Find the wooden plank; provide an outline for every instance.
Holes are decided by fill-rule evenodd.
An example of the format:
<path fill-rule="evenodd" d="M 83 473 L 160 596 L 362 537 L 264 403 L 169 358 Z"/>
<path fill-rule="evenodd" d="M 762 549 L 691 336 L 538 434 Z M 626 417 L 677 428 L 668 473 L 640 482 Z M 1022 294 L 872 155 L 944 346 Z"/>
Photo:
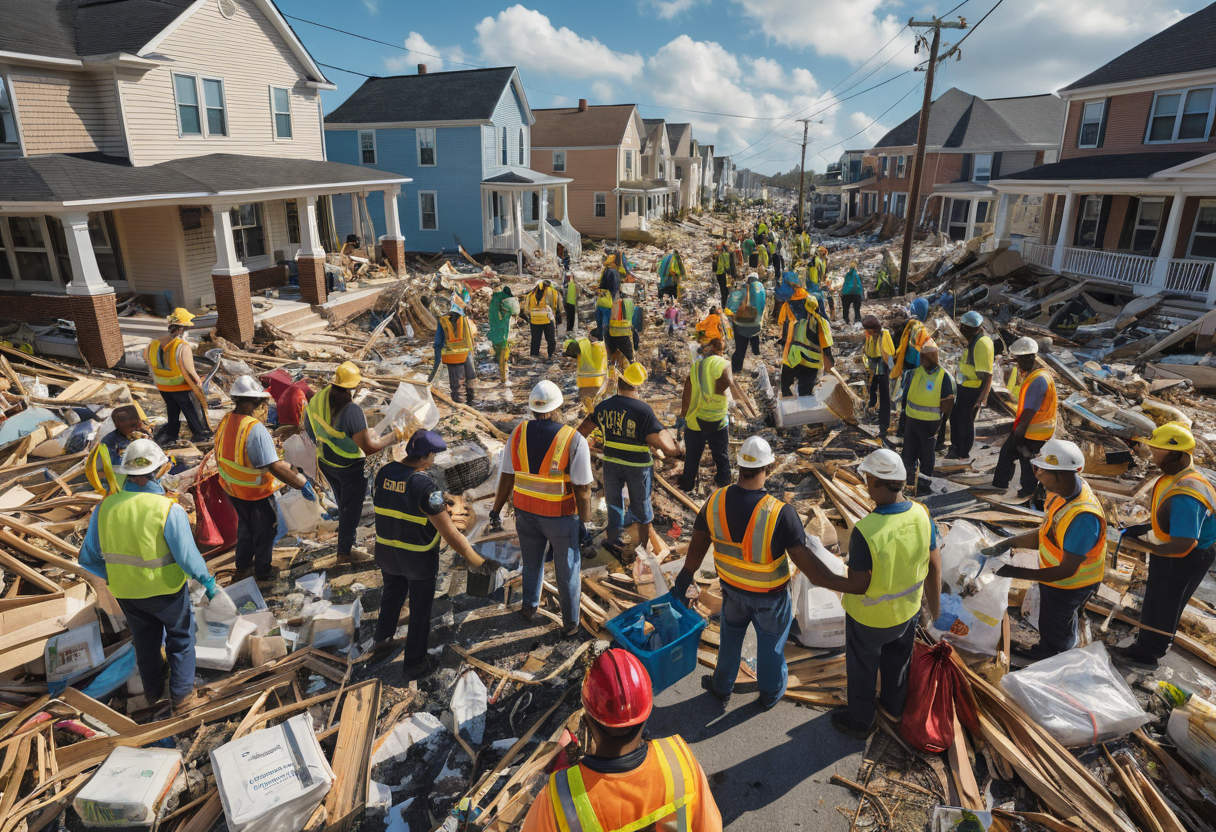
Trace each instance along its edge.
<path fill-rule="evenodd" d="M 332 762 L 335 780 L 326 798 L 327 832 L 347 832 L 365 808 L 370 774 L 371 747 L 375 737 L 376 724 L 380 708 L 380 682 L 377 678 L 370 684 L 353 688 L 348 692 L 343 705 Z"/>
<path fill-rule="evenodd" d="M 970 761 L 966 736 L 956 714 L 953 716 L 954 738 L 948 750 L 948 757 L 951 775 L 953 778 L 961 800 L 963 808 L 979 811 L 986 808 L 985 800 L 976 780 Z"/>

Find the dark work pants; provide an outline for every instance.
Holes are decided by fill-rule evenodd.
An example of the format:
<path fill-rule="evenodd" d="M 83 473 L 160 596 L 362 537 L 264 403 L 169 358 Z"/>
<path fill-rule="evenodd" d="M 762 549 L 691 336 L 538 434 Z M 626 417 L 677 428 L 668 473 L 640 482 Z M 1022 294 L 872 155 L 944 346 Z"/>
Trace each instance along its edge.
<path fill-rule="evenodd" d="M 874 721 L 876 712 L 875 699 L 880 673 L 882 678 L 882 691 L 878 700 L 890 715 L 898 720 L 902 715 L 907 694 L 908 673 L 912 656 L 918 617 L 914 616 L 903 624 L 886 628 L 876 628 L 863 625 L 846 614 L 846 654 L 847 696 L 849 721 L 858 729 L 868 728 Z"/>
<path fill-rule="evenodd" d="M 872 408 L 877 402 L 879 406 L 878 428 L 884 434 L 890 431 L 891 412 L 890 389 L 890 375 L 885 371 L 875 374 L 871 379 L 869 385 L 869 395 L 868 406 Z"/>
<path fill-rule="evenodd" d="M 731 472 L 729 456 L 729 433 L 727 425 L 724 421 L 720 428 L 705 430 L 696 430 L 685 427 L 685 459 L 684 466 L 679 482 L 680 489 L 689 493 L 696 488 L 700 464 L 704 449 L 708 446 L 716 468 L 714 483 L 719 486 L 725 486 L 731 484 Z"/>
<path fill-rule="evenodd" d="M 463 395 L 467 403 L 472 404 L 474 400 L 474 394 L 471 384 L 471 375 L 465 362 L 458 364 L 446 364 L 451 398 L 458 401 Z"/>
<path fill-rule="evenodd" d="M 660 287 L 658 294 L 659 299 L 669 296 L 674 299 L 678 298 L 678 284 L 674 283 Z"/>
<path fill-rule="evenodd" d="M 940 426 L 940 420 L 927 421 L 914 418 L 906 419 L 902 457 L 907 475 L 907 484 L 914 487 L 917 481 L 917 469 L 919 463 L 919 471 L 927 477 L 932 477 L 934 472 L 937 434 Z"/>
<path fill-rule="evenodd" d="M 1216 559 L 1216 544 L 1203 549 L 1196 548 L 1183 557 L 1174 558 L 1151 555 L 1149 559 L 1149 571 L 1140 618 L 1141 623 L 1163 631 L 1175 632 L 1189 600 Z M 1158 658 L 1165 655 L 1173 639 L 1141 629 L 1136 644 Z"/>
<path fill-rule="evenodd" d="M 727 277 L 724 273 L 716 275 L 717 282 L 720 290 L 721 298 L 721 306 L 725 307 L 727 301 L 728 295 Z"/>
<path fill-rule="evenodd" d="M 851 306 L 855 312 L 855 318 L 858 323 L 861 319 L 861 314 L 860 307 L 862 299 L 862 295 L 858 294 L 842 294 L 841 297 L 843 309 L 843 319 L 845 323 L 849 323 L 849 311 Z"/>
<path fill-rule="evenodd" d="M 755 356 L 760 356 L 760 343 L 759 334 L 751 335 L 742 335 L 736 327 L 735 338 L 735 345 L 732 357 L 732 371 L 736 374 L 742 372 L 746 354 L 749 344 Z"/>
<path fill-rule="evenodd" d="M 540 351 L 541 338 L 543 337 L 547 343 L 548 356 L 551 358 L 556 348 L 556 325 L 553 321 L 543 325 L 531 324 L 531 338 L 530 355 L 534 357 L 539 357 Z"/>
<path fill-rule="evenodd" d="M 180 428 L 180 417 L 184 416 L 195 440 L 210 436 L 211 432 L 207 428 L 199 402 L 192 391 L 160 391 L 166 407 L 167 422 L 162 434 L 167 442 L 175 441 L 179 438 Z"/>
<path fill-rule="evenodd" d="M 1069 589 L 1040 584 L 1039 645 L 1037 652 L 1044 659 L 1073 648 L 1077 624 L 1078 613 L 1096 589 L 1096 585 L 1091 585 Z"/>
<path fill-rule="evenodd" d="M 792 396 L 791 389 L 795 380 L 797 381 L 797 392 L 799 396 L 813 395 L 818 378 L 819 368 L 809 368 L 801 365 L 791 368 L 782 363 L 780 381 L 781 396 Z"/>
<path fill-rule="evenodd" d="M 277 528 L 277 516 L 273 496 L 253 501 L 236 498 L 228 495 L 238 517 L 237 540 L 235 554 L 235 565 L 237 569 L 255 568 L 255 577 L 262 579 L 271 576 L 272 551 Z"/>
<path fill-rule="evenodd" d="M 171 699 L 178 700 L 190 694 L 194 687 L 196 661 L 195 656 L 194 618 L 186 588 L 184 585 L 177 593 L 141 599 L 117 599 L 131 631 L 138 669 L 147 701 L 151 704 L 162 698 L 167 678 Z M 162 642 L 169 661 L 167 667 L 161 653 Z"/>
<path fill-rule="evenodd" d="M 635 358 L 634 342 L 632 336 L 616 336 L 608 335 L 605 339 L 605 346 L 608 358 L 611 359 L 615 352 L 620 351 L 629 362 L 633 362 Z"/>
<path fill-rule="evenodd" d="M 1000 488 L 1007 488 L 1014 474 L 1015 463 L 1020 463 L 1020 492 L 1030 492 L 1036 488 L 1037 482 L 1031 460 L 1046 442 L 1026 439 L 1019 443 L 1028 450 L 1030 456 L 1024 456 L 1020 453 L 1014 435 L 1009 435 L 1000 450 L 997 464 L 994 473 L 993 486 Z"/>
<path fill-rule="evenodd" d="M 950 418 L 952 452 L 964 458 L 969 457 L 975 441 L 975 431 L 974 422 L 976 414 L 974 411 L 981 389 L 956 385 L 955 390 L 956 399 Z"/>
<path fill-rule="evenodd" d="M 357 530 L 360 521 L 368 484 L 363 459 L 347 467 L 334 467 L 319 461 L 318 466 L 333 491 L 339 514 L 338 520 L 337 553 L 341 555 L 349 555 L 354 544 Z"/>
<path fill-rule="evenodd" d="M 379 616 L 375 630 L 374 640 L 378 643 L 392 639 L 397 629 L 402 609 L 408 597 L 410 618 L 407 631 L 403 661 L 406 666 L 423 658 L 426 654 L 436 578 L 412 580 L 402 575 L 390 574 L 382 571 L 383 587 Z"/>
<path fill-rule="evenodd" d="M 564 305 L 566 321 L 566 334 L 569 338 L 574 332 L 577 319 L 577 305 L 567 303 Z"/>

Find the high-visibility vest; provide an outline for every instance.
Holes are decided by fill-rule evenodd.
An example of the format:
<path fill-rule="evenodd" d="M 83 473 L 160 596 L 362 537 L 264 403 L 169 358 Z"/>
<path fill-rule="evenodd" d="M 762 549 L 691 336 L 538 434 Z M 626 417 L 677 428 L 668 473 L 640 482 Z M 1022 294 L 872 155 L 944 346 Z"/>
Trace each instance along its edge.
<path fill-rule="evenodd" d="M 577 286 L 575 281 L 573 278 L 568 281 L 566 289 L 566 296 L 565 301 L 567 305 L 577 305 Z"/>
<path fill-rule="evenodd" d="M 537 298 L 535 290 L 529 292 L 526 302 L 530 323 L 537 325 L 545 325 L 553 321 L 553 311 L 556 305 L 556 299 L 552 296 L 557 293 L 551 287 L 542 292 L 541 298 Z"/>
<path fill-rule="evenodd" d="M 652 753 L 648 753 L 646 761 L 626 779 L 601 780 L 594 792 L 589 792 L 584 782 L 582 765 L 576 765 L 557 771 L 550 776 L 549 787 L 550 802 L 559 832 L 632 832 L 643 829 L 668 829 L 689 830 L 694 807 L 701 798 L 699 793 L 700 777 L 697 763 L 686 743 L 678 735 L 651 741 Z M 630 803 L 643 801 L 641 816 L 615 828 L 605 829 L 594 806 L 599 803 L 604 814 L 624 803 L 622 791 L 626 792 Z M 618 808 L 611 816 L 620 817 Z"/>
<path fill-rule="evenodd" d="M 893 343 L 889 331 L 882 329 L 877 337 L 873 337 L 867 332 L 865 336 L 864 353 L 867 360 L 867 365 L 871 373 L 880 373 L 887 369 L 887 364 L 885 359 L 892 356 L 894 352 Z"/>
<path fill-rule="evenodd" d="M 720 579 L 727 584 L 749 591 L 771 591 L 783 587 L 790 579 L 788 556 L 784 553 L 775 561 L 772 556 L 772 538 L 784 503 L 771 495 L 766 493 L 754 508 L 742 541 L 736 542 L 731 538 L 726 515 L 726 486 L 715 490 L 706 504 L 706 517 L 713 543 L 715 565 Z"/>
<path fill-rule="evenodd" d="M 723 275 L 730 269 L 730 253 L 726 251 L 721 251 L 718 255 L 715 268 L 715 275 Z"/>
<path fill-rule="evenodd" d="M 441 359 L 443 364 L 464 364 L 472 347 L 472 328 L 463 316 L 459 317 L 457 324 L 454 326 L 449 316 L 443 316 L 438 319 L 444 331 L 444 341 L 441 352 Z"/>
<path fill-rule="evenodd" d="M 253 502 L 271 496 L 280 485 L 268 471 L 250 466 L 247 451 L 247 440 L 250 433 L 259 422 L 256 418 L 232 412 L 224 416 L 215 433 L 215 446 L 217 467 L 220 477 L 220 485 L 229 496 Z"/>
<path fill-rule="evenodd" d="M 907 362 L 907 351 L 910 343 L 918 352 L 931 337 L 929 332 L 921 321 L 913 319 L 904 328 L 896 355 L 896 371 L 900 373 Z"/>
<path fill-rule="evenodd" d="M 872 555 L 871 582 L 863 595 L 844 594 L 841 601 L 844 609 L 857 623 L 876 628 L 893 627 L 905 623 L 919 612 L 924 581 L 928 574 L 932 525 L 928 511 L 921 504 L 913 502 L 909 510 L 895 514 L 871 513 L 856 524 L 855 528 L 862 533 Z"/>
<path fill-rule="evenodd" d="M 186 582 L 186 575 L 173 557 L 164 536 L 165 525 L 174 501 L 161 494 L 125 491 L 105 497 L 98 509 L 99 546 L 106 565 L 108 586 L 115 597 L 121 599 L 139 599 L 176 594 Z"/>
<path fill-rule="evenodd" d="M 788 340 L 784 360 L 784 365 L 792 368 L 800 365 L 819 370 L 823 365 L 823 355 L 820 334 L 828 325 L 816 312 L 804 319 L 798 321 L 793 330 L 792 338 Z M 811 329 L 811 317 L 813 317 L 815 326 Z"/>
<path fill-rule="evenodd" d="M 435 548 L 441 536 L 425 514 L 391 508 L 380 503 L 393 499 L 389 493 L 405 493 L 408 484 L 414 475 L 421 472 L 414 470 L 404 481 L 384 480 L 376 490 L 373 498 L 375 515 L 376 543 L 407 551 L 428 552 Z M 428 535 L 427 526 L 434 534 Z"/>
<path fill-rule="evenodd" d="M 715 424 L 726 418 L 728 404 L 725 393 L 716 393 L 716 385 L 728 364 L 722 356 L 712 355 L 695 360 L 690 371 L 691 392 L 689 409 L 686 415 L 686 423 L 692 430 L 701 430 L 700 423 Z"/>
<path fill-rule="evenodd" d="M 1063 559 L 1063 545 L 1069 525 L 1078 515 L 1088 513 L 1099 518 L 1099 534 L 1097 542 L 1085 555 L 1085 560 L 1073 576 L 1045 584 L 1067 590 L 1097 584 L 1103 580 L 1105 569 L 1106 534 L 1107 523 L 1104 510 L 1088 484 L 1082 478 L 1080 495 L 1069 501 L 1057 494 L 1050 494 L 1044 507 L 1044 518 L 1039 530 L 1040 569 L 1057 567 Z"/>
<path fill-rule="evenodd" d="M 939 421 L 942 417 L 941 399 L 946 373 L 940 363 L 934 372 L 930 373 L 922 366 L 917 367 L 910 381 L 905 404 L 906 417 L 924 421 Z"/>
<path fill-rule="evenodd" d="M 960 358 L 958 367 L 959 371 L 959 381 L 962 386 L 973 388 L 981 387 L 981 383 L 974 364 L 974 357 L 976 345 L 986 339 L 989 343 L 990 352 L 992 348 L 991 338 L 980 332 L 968 345 Z"/>
<path fill-rule="evenodd" d="M 707 340 L 719 339 L 724 338 L 721 316 L 717 315 L 711 314 L 698 323 L 695 328 L 696 332 L 703 333 Z"/>
<path fill-rule="evenodd" d="M 1020 399 L 1020 392 L 1023 382 L 1019 382 L 1019 369 L 1015 364 L 1011 370 L 1006 383 L 1006 387 L 1012 396 Z"/>
<path fill-rule="evenodd" d="M 87 458 L 85 471 L 87 479 L 95 491 L 103 496 L 121 491 L 126 481 L 126 476 L 114 471 L 113 463 L 108 446 L 103 442 L 99 442 Z"/>
<path fill-rule="evenodd" d="M 1055 385 L 1050 373 L 1041 368 L 1032 371 L 1022 383 L 1020 390 L 1017 413 L 1019 423 L 1023 417 L 1025 396 L 1035 378 L 1043 378 L 1047 384 L 1047 390 L 1041 404 L 1032 417 L 1025 435 L 1028 440 L 1039 441 L 1046 441 L 1054 435 L 1057 416 L 1057 398 Z"/>
<path fill-rule="evenodd" d="M 807 266 L 806 271 L 806 277 L 808 285 L 817 285 L 820 281 L 820 275 L 816 263 L 813 259 Z"/>
<path fill-rule="evenodd" d="M 608 327 L 608 335 L 616 337 L 624 337 L 631 336 L 633 331 L 633 325 L 632 321 L 635 305 L 633 301 L 628 299 L 619 299 L 614 303 Z"/>
<path fill-rule="evenodd" d="M 1216 510 L 1216 491 L 1206 477 L 1192 465 L 1177 474 L 1160 476 L 1154 485 L 1151 502 L 1151 521 L 1153 532 L 1161 541 L 1168 542 L 1172 539 L 1159 520 L 1159 516 L 1166 502 L 1174 496 L 1184 495 L 1198 500 L 1206 509 L 1208 517 Z M 1184 557 L 1187 553 L 1177 555 L 1168 555 L 1162 557 Z"/>
<path fill-rule="evenodd" d="M 586 337 L 578 341 L 580 352 L 578 359 L 577 384 L 580 390 L 589 388 L 597 390 L 603 386 L 607 371 L 607 351 L 605 345 L 599 342 L 593 342 Z"/>
<path fill-rule="evenodd" d="M 646 444 L 644 436 L 630 437 L 623 435 L 625 428 L 621 421 L 617 420 L 614 426 L 610 421 L 608 426 L 601 420 L 600 429 L 603 435 L 603 461 L 631 467 L 652 467 L 653 461 L 650 446 Z M 609 409 L 596 409 L 602 414 L 601 418 L 610 420 L 617 419 Z M 610 399 L 599 407 L 604 408 L 614 400 Z"/>
<path fill-rule="evenodd" d="M 530 470 L 527 442 L 527 422 L 523 422 L 516 427 L 510 440 L 515 477 L 513 499 L 516 510 L 551 517 L 574 515 L 577 511 L 572 484 L 568 471 L 570 459 L 570 446 L 576 431 L 571 427 L 562 425 L 554 437 L 536 473 Z"/>
<path fill-rule="evenodd" d="M 177 359 L 179 348 L 187 345 L 183 339 L 175 337 L 163 347 L 158 339 L 151 339 L 145 351 L 145 359 L 158 391 L 168 392 L 191 390 Z"/>
<path fill-rule="evenodd" d="M 364 453 L 351 437 L 333 427 L 330 422 L 329 394 L 333 386 L 328 386 L 310 400 L 305 410 L 305 414 L 309 420 L 316 443 L 318 460 L 336 467 L 346 467 L 365 457 Z"/>

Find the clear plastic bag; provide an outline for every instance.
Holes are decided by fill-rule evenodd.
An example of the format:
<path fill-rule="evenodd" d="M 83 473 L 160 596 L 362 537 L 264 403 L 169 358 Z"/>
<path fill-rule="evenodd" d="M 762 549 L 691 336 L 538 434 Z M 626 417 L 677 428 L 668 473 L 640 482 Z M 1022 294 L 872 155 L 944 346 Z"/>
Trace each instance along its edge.
<path fill-rule="evenodd" d="M 1104 643 L 1095 642 L 1085 647 L 1069 650 L 1002 677 L 1001 688 L 1021 705 L 1030 717 L 1065 747 L 1085 747 L 1125 736 L 1150 721 L 1152 717 L 1142 709 L 1131 690 L 1111 664 Z"/>

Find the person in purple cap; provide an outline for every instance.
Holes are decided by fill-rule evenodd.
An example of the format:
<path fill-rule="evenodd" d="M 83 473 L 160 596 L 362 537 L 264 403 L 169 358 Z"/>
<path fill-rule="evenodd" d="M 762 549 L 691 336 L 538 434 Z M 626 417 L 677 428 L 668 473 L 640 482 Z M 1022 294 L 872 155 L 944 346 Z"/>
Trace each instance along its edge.
<path fill-rule="evenodd" d="M 436 431 L 418 430 L 409 438 L 402 462 L 392 461 L 380 468 L 375 480 L 374 499 L 376 532 L 375 561 L 382 571 L 383 591 L 373 648 L 368 658 L 369 666 L 381 664 L 392 658 L 400 645 L 395 636 L 402 608 L 408 597 L 410 615 L 402 666 L 403 679 L 409 680 L 425 675 L 430 669 L 427 652 L 431 612 L 438 570 L 441 541 L 445 542 L 473 567 L 481 566 L 484 561 L 454 524 L 445 502 L 443 492 L 426 471 L 434 462 L 436 455 L 448 448 L 445 441 Z"/>

